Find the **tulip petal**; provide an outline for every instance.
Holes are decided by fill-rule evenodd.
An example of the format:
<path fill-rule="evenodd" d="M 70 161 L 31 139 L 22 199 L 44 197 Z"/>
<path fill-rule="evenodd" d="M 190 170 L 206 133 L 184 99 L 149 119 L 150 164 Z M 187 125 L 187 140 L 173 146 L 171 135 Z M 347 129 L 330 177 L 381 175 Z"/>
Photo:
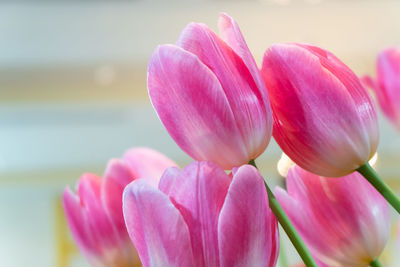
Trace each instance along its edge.
<path fill-rule="evenodd" d="M 174 188 L 176 186 L 175 183 L 177 180 L 178 175 L 179 177 L 180 171 L 178 168 L 174 167 L 171 167 L 167 169 L 162 176 L 162 178 L 160 181 L 159 186 L 158 188 L 167 195 L 170 195 L 171 192 Z"/>
<path fill-rule="evenodd" d="M 104 184 L 102 188 L 102 196 L 105 206 L 112 217 L 118 229 L 125 229 L 125 224 L 122 211 L 122 195 L 125 187 L 135 179 L 142 178 L 147 179 L 150 184 L 156 187 L 158 186 L 158 182 L 166 168 L 172 166 L 176 166 L 176 164 L 161 153 L 151 149 L 145 148 L 134 148 L 127 151 L 122 159 L 111 159 L 104 174 Z"/>
<path fill-rule="evenodd" d="M 69 225 L 76 242 L 81 251 L 86 255 L 90 262 L 96 266 L 102 261 L 111 266 L 115 259 L 114 257 L 118 252 L 113 253 L 113 249 L 119 245 L 120 241 L 115 231 L 115 229 L 102 205 L 101 196 L 101 178 L 93 174 L 86 173 L 82 176 L 78 185 L 78 196 L 74 195 L 68 188 L 64 192 L 63 199 L 64 207 Z"/>
<path fill-rule="evenodd" d="M 277 260 L 279 248 L 279 236 L 277 222 L 275 217 L 269 207 L 268 202 L 268 197 L 263 183 L 263 179 L 258 171 L 252 166 L 246 165 L 239 168 L 239 170 L 235 173 L 220 215 L 218 229 L 220 256 L 221 267 L 239 266 L 243 267 L 252 266 L 275 266 Z"/>
<path fill-rule="evenodd" d="M 164 171 L 169 167 L 173 166 L 177 166 L 176 163 L 171 160 L 160 152 L 147 148 L 136 148 L 128 150 L 124 155 L 123 159 L 125 163 L 131 170 L 134 175 L 135 179 L 140 178 L 144 178 L 148 180 L 148 183 L 156 187 L 158 186 L 158 183 Z"/>
<path fill-rule="evenodd" d="M 376 81 L 369 75 L 366 75 L 360 78 L 360 81 L 361 79 L 363 85 L 366 87 L 371 89 L 375 91 L 378 90 L 378 85 Z"/>
<path fill-rule="evenodd" d="M 330 266 L 365 266 L 372 260 L 380 255 L 389 237 L 390 221 L 387 203 L 371 185 L 358 173 L 335 179 L 317 176 L 296 166 L 290 170 L 287 178 L 288 194 L 280 189 L 275 191 L 277 198 L 304 240 L 310 248 L 313 255 L 326 264 Z"/>
<path fill-rule="evenodd" d="M 218 25 L 220 34 L 222 39 L 240 56 L 250 72 L 262 95 L 265 102 L 265 106 L 267 109 L 267 115 L 266 120 L 268 120 L 267 124 L 272 126 L 272 113 L 269 101 L 267 90 L 259 69 L 248 47 L 237 23 L 232 17 L 225 13 L 221 13 L 219 18 Z"/>
<path fill-rule="evenodd" d="M 400 130 L 400 83 L 399 79 L 400 73 L 400 49 L 392 47 L 388 47 L 378 54 L 377 67 L 377 82 L 380 90 L 375 90 L 376 96 L 382 110 L 387 117 L 391 120 L 398 130 Z"/>
<path fill-rule="evenodd" d="M 234 167 L 226 164 L 230 162 L 237 166 L 247 160 L 246 150 L 227 99 L 216 76 L 194 55 L 176 46 L 170 45 L 164 45 L 157 48 L 150 60 L 148 70 L 148 88 L 152 103 L 162 122 L 181 149 L 197 160 L 211 160 L 226 169 Z"/>
<path fill-rule="evenodd" d="M 193 266 L 219 266 L 218 236 L 218 219 L 230 182 L 230 178 L 221 168 L 210 162 L 194 162 L 182 170 L 180 174 L 175 179 L 174 187 L 170 188 L 170 198 L 182 215 L 188 225 L 192 242 L 193 252 L 196 258 L 196 264 Z"/>
<path fill-rule="evenodd" d="M 113 159 L 109 161 L 104 177 L 104 184 L 102 188 L 102 195 L 105 206 L 110 215 L 113 219 L 117 229 L 125 229 L 125 222 L 123 217 L 122 206 L 122 196 L 124 189 L 135 177 L 131 170 L 122 160 L 118 159 Z"/>
<path fill-rule="evenodd" d="M 89 225 L 87 222 L 87 217 L 83 210 L 78 196 L 73 193 L 70 188 L 65 188 L 63 195 L 63 204 L 66 215 L 67 220 L 73 236 L 80 250 L 84 253 L 86 257 L 90 258 L 92 255 L 101 253 L 100 249 L 98 248 L 90 230 Z"/>
<path fill-rule="evenodd" d="M 82 207 L 85 211 L 87 217 L 90 218 L 87 222 L 91 228 L 92 234 L 97 240 L 101 240 L 102 245 L 105 247 L 109 246 L 111 247 L 117 243 L 115 232 L 115 230 L 103 206 L 101 199 L 101 188 L 102 182 L 101 178 L 93 174 L 87 173 L 82 176 L 79 182 L 77 190 L 80 200 Z"/>
<path fill-rule="evenodd" d="M 318 57 L 320 63 L 324 70 L 328 72 L 341 82 L 340 83 L 346 88 L 350 88 L 345 91 L 351 96 L 351 101 L 357 108 L 357 113 L 362 122 L 361 127 L 365 132 L 366 130 L 370 133 L 375 133 L 374 138 L 378 138 L 378 134 L 377 130 L 371 131 L 370 127 L 377 128 L 377 123 L 369 124 L 372 122 L 377 122 L 377 115 L 374 101 L 367 92 L 366 89 L 353 71 L 342 62 L 334 55 L 328 51 L 327 51 L 315 46 L 303 44 L 298 44 L 298 46 L 312 51 L 314 56 Z"/>
<path fill-rule="evenodd" d="M 268 85 L 275 120 L 274 131 L 274 137 L 285 153 L 300 166 L 308 170 L 321 175 L 339 177 L 350 173 L 365 163 L 372 157 L 376 150 L 379 134 L 374 104 L 356 76 L 348 68 L 329 52 L 316 47 L 298 44 L 277 44 L 269 48 L 264 56 L 262 71 L 265 80 Z"/>
<path fill-rule="evenodd" d="M 204 24 L 191 23 L 182 31 L 177 45 L 194 54 L 214 73 L 220 83 L 232 110 L 235 119 L 248 155 L 247 161 L 243 162 L 239 165 L 246 164 L 249 160 L 254 159 L 264 151 L 270 141 L 271 131 L 271 124 L 267 124 L 270 114 L 265 102 L 265 94 L 260 92 L 266 87 L 258 88 L 257 84 L 248 68 L 241 58 L 222 40 Z"/>
<path fill-rule="evenodd" d="M 139 254 L 141 260 L 144 267 L 162 267 L 164 266 L 179 267 L 195 266 L 194 263 L 188 227 L 181 215 L 165 194 L 151 186 L 143 179 L 138 179 L 127 186 L 124 192 L 123 199 L 123 210 L 126 223 L 129 234 Z"/>

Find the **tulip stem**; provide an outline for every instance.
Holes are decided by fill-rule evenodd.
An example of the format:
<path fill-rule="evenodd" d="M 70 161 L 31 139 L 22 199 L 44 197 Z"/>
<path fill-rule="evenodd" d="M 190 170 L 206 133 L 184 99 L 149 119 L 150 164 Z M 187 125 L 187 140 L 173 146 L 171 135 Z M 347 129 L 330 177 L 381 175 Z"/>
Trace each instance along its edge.
<path fill-rule="evenodd" d="M 382 267 L 382 265 L 378 259 L 374 259 L 376 260 L 373 260 L 370 264 L 371 267 Z"/>
<path fill-rule="evenodd" d="M 279 203 L 271 190 L 268 185 L 264 179 L 264 184 L 268 194 L 269 204 L 272 211 L 275 215 L 278 221 L 284 230 L 297 251 L 304 263 L 308 267 L 318 267 L 318 266 L 300 236 L 297 232 L 295 228 Z M 250 160 L 249 164 L 257 168 L 254 160 Z"/>
<path fill-rule="evenodd" d="M 375 171 L 369 164 L 370 163 L 367 163 L 357 169 L 358 172 L 363 175 L 366 180 L 387 200 L 398 213 L 400 213 L 400 200 L 396 195 L 390 188 L 378 175 Z"/>

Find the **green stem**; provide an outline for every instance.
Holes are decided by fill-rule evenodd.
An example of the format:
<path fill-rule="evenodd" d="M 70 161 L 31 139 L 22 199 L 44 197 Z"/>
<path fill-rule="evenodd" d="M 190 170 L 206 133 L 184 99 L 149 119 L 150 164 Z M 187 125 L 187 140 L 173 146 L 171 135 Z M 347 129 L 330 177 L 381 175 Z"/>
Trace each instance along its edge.
<path fill-rule="evenodd" d="M 366 163 L 366 164 L 358 168 L 357 171 L 362 175 L 363 175 L 366 180 L 387 200 L 398 213 L 400 213 L 400 200 L 396 195 L 390 188 L 378 175 L 375 171 L 369 164 L 370 163 Z"/>
<path fill-rule="evenodd" d="M 281 225 L 284 230 L 300 256 L 307 267 L 318 267 L 316 263 L 299 235 L 288 217 L 274 195 L 271 190 L 267 184 L 264 179 L 264 184 L 268 194 L 270 208 L 275 215 L 278 221 Z M 257 168 L 254 160 L 250 160 L 249 164 Z"/>
<path fill-rule="evenodd" d="M 373 260 L 370 264 L 371 267 L 382 267 L 382 265 L 378 259 L 374 259 L 376 260 Z"/>

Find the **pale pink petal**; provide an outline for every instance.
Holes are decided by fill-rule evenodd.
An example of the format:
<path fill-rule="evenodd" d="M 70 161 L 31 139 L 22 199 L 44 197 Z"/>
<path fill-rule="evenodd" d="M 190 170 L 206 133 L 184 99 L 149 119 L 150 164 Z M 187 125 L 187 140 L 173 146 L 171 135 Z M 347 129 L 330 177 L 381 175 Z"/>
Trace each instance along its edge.
<path fill-rule="evenodd" d="M 265 87 L 259 88 L 251 73 L 241 57 L 236 54 L 230 47 L 204 24 L 191 23 L 185 28 L 181 34 L 177 45 L 194 54 L 214 73 L 222 88 L 233 114 L 242 138 L 242 142 L 245 146 L 247 155 L 247 161 L 244 161 L 239 165 L 246 164 L 249 160 L 254 159 L 264 151 L 270 141 L 271 131 L 271 122 L 268 118 L 270 114 L 269 106 L 266 106 L 265 98 L 265 94 L 261 92 Z"/>
<path fill-rule="evenodd" d="M 189 228 L 193 250 L 196 262 L 195 266 L 218 266 L 219 262 L 218 239 L 218 218 L 231 180 L 227 174 L 220 168 L 211 162 L 194 162 L 183 169 L 179 175 L 175 179 L 174 186 L 170 188 L 169 196 L 174 204 L 180 212 L 185 220 Z"/>
<path fill-rule="evenodd" d="M 144 178 L 148 180 L 148 183 L 156 187 L 158 186 L 158 183 L 164 171 L 169 167 L 173 166 L 177 166 L 176 163 L 171 160 L 167 157 L 161 153 L 155 150 L 147 148 L 136 148 L 128 150 L 124 155 L 123 158 L 124 163 L 128 166 L 133 174 L 135 179 L 140 178 Z"/>
<path fill-rule="evenodd" d="M 162 178 L 160 181 L 158 188 L 167 195 L 169 195 L 176 185 L 175 184 L 177 180 L 177 178 L 180 174 L 180 169 L 179 169 L 175 167 L 171 167 L 167 169 L 162 176 Z"/>
<path fill-rule="evenodd" d="M 264 186 L 263 179 L 259 172 L 252 166 L 246 165 L 239 168 L 239 170 L 235 173 L 219 218 L 218 231 L 221 267 L 271 266 L 275 266 L 278 257 L 279 247 L 279 238 L 278 227 L 276 219 L 269 207 L 267 193 Z"/>
<path fill-rule="evenodd" d="M 296 166 L 290 170 L 287 178 L 288 194 L 281 189 L 275 190 L 276 197 L 279 201 L 313 254 L 324 263 L 331 266 L 366 266 L 372 260 L 379 256 L 388 240 L 390 229 L 390 221 L 387 203 L 380 195 L 360 174 L 356 173 L 340 178 L 331 178 L 321 177 L 307 172 Z"/>
<path fill-rule="evenodd" d="M 307 45 L 295 44 L 277 44 L 269 48 L 264 56 L 262 71 L 264 79 L 267 84 L 275 121 L 274 128 L 274 137 L 285 153 L 295 162 L 302 167 L 315 173 L 328 176 L 342 176 L 350 173 L 368 161 L 376 151 L 379 134 L 376 116 L 375 107 L 369 95 L 353 72 L 330 53 L 320 48 Z"/>
<path fill-rule="evenodd" d="M 139 254 L 141 260 L 144 267 L 160 267 L 164 266 L 179 267 L 195 266 L 194 263 L 188 227 L 180 213 L 165 194 L 151 186 L 143 179 L 138 179 L 127 186 L 124 192 L 123 199 L 123 210 L 126 223 L 129 234 Z"/>
<path fill-rule="evenodd" d="M 170 45 L 164 45 L 157 48 L 150 60 L 148 70 L 148 88 L 152 103 L 164 125 L 173 139 L 184 151 L 197 160 L 210 160 L 217 163 L 223 168 L 228 169 L 247 161 L 248 157 L 242 137 L 238 128 L 227 98 L 217 78 L 196 56 L 176 46 Z"/>

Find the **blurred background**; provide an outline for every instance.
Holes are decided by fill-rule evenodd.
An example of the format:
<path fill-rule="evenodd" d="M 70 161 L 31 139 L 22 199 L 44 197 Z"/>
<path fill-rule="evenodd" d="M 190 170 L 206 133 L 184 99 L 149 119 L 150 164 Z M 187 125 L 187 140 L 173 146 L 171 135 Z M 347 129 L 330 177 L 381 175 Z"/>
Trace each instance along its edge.
<path fill-rule="evenodd" d="M 175 42 L 184 26 L 191 21 L 203 22 L 216 30 L 219 11 L 226 11 L 237 20 L 252 52 L 259 64 L 266 48 L 274 42 L 307 42 L 321 46 L 333 52 L 358 74 L 374 73 L 375 58 L 378 51 L 389 45 L 400 45 L 400 1 L 390 0 L 225 0 L 172 1 L 152 0 L 1 0 L 0 5 L 0 252 L 1 266 L 18 267 L 83 267 L 88 265 L 77 251 L 66 226 L 60 201 L 63 188 L 67 185 L 73 186 L 83 172 L 102 174 L 109 158 L 121 156 L 128 148 L 135 146 L 148 146 L 161 151 L 183 166 L 191 161 L 171 140 L 159 121 L 148 99 L 146 85 L 147 62 L 154 48 L 159 44 Z M 400 137 L 381 115 L 380 119 L 381 137 L 377 167 L 379 172 L 396 191 L 400 193 Z M 273 141 L 258 163 L 271 184 L 283 183 L 276 168 L 281 152 Z M 393 237 L 382 259 L 384 266 L 400 266 L 399 249 L 395 239 L 396 225 L 394 219 L 392 228 Z M 289 243 L 283 243 L 290 264 L 299 260 Z"/>

